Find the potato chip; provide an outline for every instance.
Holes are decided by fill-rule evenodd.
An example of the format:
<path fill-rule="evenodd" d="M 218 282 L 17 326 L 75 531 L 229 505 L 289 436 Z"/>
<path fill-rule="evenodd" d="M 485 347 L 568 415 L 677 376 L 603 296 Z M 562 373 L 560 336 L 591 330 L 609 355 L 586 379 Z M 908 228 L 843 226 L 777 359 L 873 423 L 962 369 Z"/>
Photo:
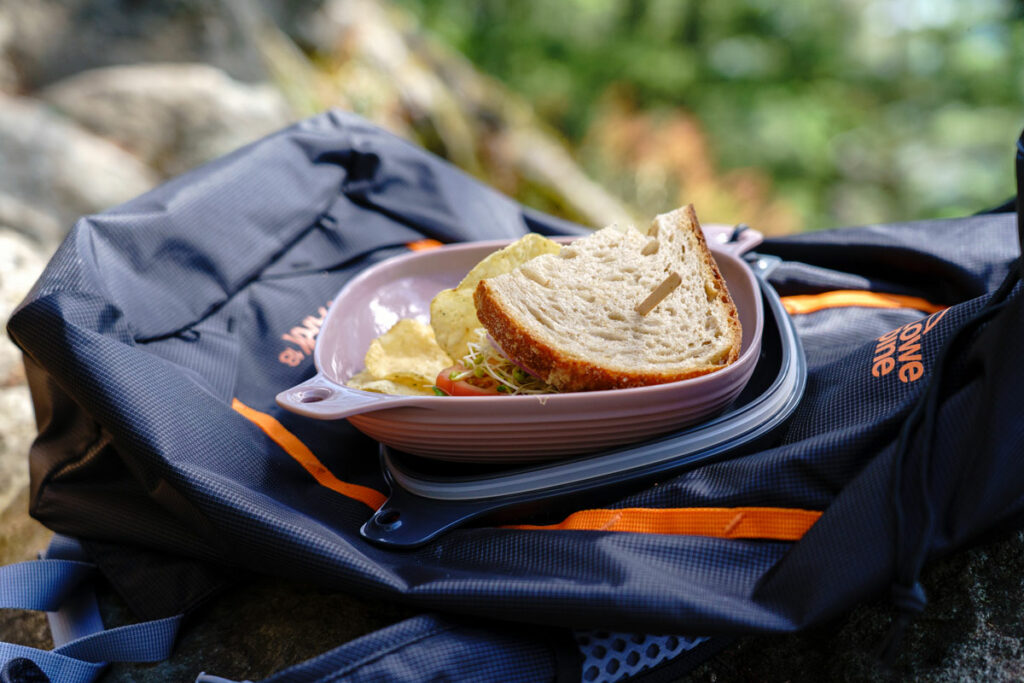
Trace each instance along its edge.
<path fill-rule="evenodd" d="M 371 374 L 364 370 L 351 378 L 347 383 L 349 387 L 362 390 L 394 395 L 425 396 L 436 395 L 431 386 L 395 380 L 376 378 Z"/>
<path fill-rule="evenodd" d="M 433 331 L 429 325 L 413 319 L 401 319 L 390 330 L 371 342 L 364 359 L 366 371 L 377 380 L 390 380 L 412 385 L 431 386 L 439 372 L 450 365 L 452 361 L 436 343 Z"/>
<path fill-rule="evenodd" d="M 475 305 L 472 297 L 473 289 L 456 289 L 442 290 L 431 302 L 431 323 L 438 343 L 452 358 L 460 359 L 468 353 L 467 345 L 474 331 L 482 327 L 477 317 Z"/>
<path fill-rule="evenodd" d="M 362 386 L 369 382 L 375 381 L 378 379 L 371 373 L 364 369 L 349 379 L 346 383 L 347 386 L 358 389 L 362 388 Z"/>
<path fill-rule="evenodd" d="M 441 291 L 431 302 L 431 324 L 438 344 L 451 358 L 460 359 L 468 353 L 468 343 L 482 336 L 479 331 L 482 327 L 476 315 L 473 293 L 477 285 L 481 280 L 507 273 L 526 262 L 542 254 L 557 253 L 562 247 L 557 243 L 536 233 L 530 233 L 510 245 L 487 256 L 469 272 L 456 288 Z"/>

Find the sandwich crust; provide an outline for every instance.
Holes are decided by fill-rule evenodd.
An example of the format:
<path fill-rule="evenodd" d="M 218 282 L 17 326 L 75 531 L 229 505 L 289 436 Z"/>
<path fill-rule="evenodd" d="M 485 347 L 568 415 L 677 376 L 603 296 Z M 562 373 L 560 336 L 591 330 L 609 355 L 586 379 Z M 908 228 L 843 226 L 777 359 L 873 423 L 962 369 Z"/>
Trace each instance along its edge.
<path fill-rule="evenodd" d="M 739 357 L 742 335 L 739 317 L 724 280 L 707 245 L 691 204 L 676 211 L 656 218 L 646 238 L 634 237 L 632 241 L 657 239 L 659 230 L 679 231 L 686 248 L 693 248 L 696 257 L 678 265 L 696 264 L 700 271 L 690 283 L 703 282 L 701 297 L 706 296 L 715 318 L 714 330 L 699 343 L 712 349 L 711 355 L 686 362 L 660 363 L 642 360 L 638 349 L 636 363 L 628 360 L 613 361 L 588 357 L 573 344 L 572 331 L 553 332 L 516 310 L 511 296 L 516 290 L 507 286 L 508 282 L 481 281 L 473 294 L 479 320 L 502 351 L 525 369 L 562 391 L 584 391 L 635 387 L 683 380 L 714 372 L 734 362 Z M 630 320 L 638 343 L 642 342 L 644 313 L 637 312 L 629 301 L 623 300 L 615 304 L 622 309 L 611 314 Z M 545 263 L 552 278 L 559 277 L 558 263 Z M 518 277 L 537 280 L 535 271 Z M 557 288 L 559 281 L 544 285 Z M 539 259 L 559 259 L 552 255 Z M 501 278 L 516 277 L 515 272 Z M 559 289 L 554 296 L 564 296 Z M 594 235 L 580 239 L 590 240 Z"/>

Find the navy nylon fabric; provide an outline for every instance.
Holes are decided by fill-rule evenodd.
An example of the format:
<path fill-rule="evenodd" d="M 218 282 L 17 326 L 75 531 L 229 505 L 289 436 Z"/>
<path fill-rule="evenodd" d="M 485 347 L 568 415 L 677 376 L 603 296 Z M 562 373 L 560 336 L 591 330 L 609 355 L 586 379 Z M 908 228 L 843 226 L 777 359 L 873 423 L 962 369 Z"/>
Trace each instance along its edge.
<path fill-rule="evenodd" d="M 306 683 L 336 681 L 349 683 L 379 681 L 418 683 L 435 675 L 442 680 L 470 682 L 496 680 L 518 681 L 555 680 L 560 665 L 544 640 L 510 628 L 477 622 L 472 624 L 438 615 L 424 615 L 409 619 L 355 640 L 339 648 L 265 679 L 262 683 Z"/>
<path fill-rule="evenodd" d="M 1024 476 L 1017 454 L 1024 442 L 1014 409 L 1023 400 L 1020 361 L 1010 352 L 1021 320 L 1019 290 L 999 317 L 977 332 L 970 355 L 949 370 L 933 450 L 896 458 L 898 432 L 927 385 L 941 347 L 1004 279 L 1019 251 L 1012 214 L 839 230 L 768 241 L 758 250 L 785 259 L 771 279 L 782 295 L 852 287 L 921 297 L 950 308 L 932 317 L 910 310 L 838 309 L 801 316 L 797 321 L 810 369 L 805 398 L 777 444 L 758 452 L 693 470 L 613 503 L 611 507 L 770 506 L 823 510 L 822 518 L 798 544 L 598 531 L 533 531 L 488 527 L 458 529 L 414 552 L 375 548 L 357 536 L 371 509 L 316 483 L 300 465 L 230 406 L 233 399 L 273 416 L 304 442 L 337 478 L 387 493 L 373 443 L 344 422 L 324 423 L 288 414 L 274 404 L 275 394 L 313 375 L 310 345 L 317 317 L 348 278 L 417 239 L 460 240 L 515 237 L 533 229 L 555 235 L 574 228 L 530 212 L 424 152 L 350 115 L 331 111 L 182 176 L 113 211 L 79 221 L 7 328 L 23 351 L 42 427 L 32 450 L 32 514 L 55 530 L 100 544 L 131 546 L 211 564 L 276 574 L 440 611 L 504 620 L 629 632 L 707 635 L 790 631 L 825 620 L 884 590 L 893 576 L 895 525 L 889 491 L 899 462 L 910 533 L 925 534 L 930 558 L 955 549 L 1021 511 Z M 126 563 L 104 563 L 102 551 L 96 559 L 146 617 L 168 616 L 168 601 L 152 603 Z M 903 335 L 890 373 L 873 375 L 881 338 L 895 328 Z M 935 533 L 915 527 L 913 510 L 923 494 L 936 506 Z M 179 597 L 180 610 L 199 599 L 195 590 Z M 917 488 L 916 471 L 928 473 L 927 491 Z"/>

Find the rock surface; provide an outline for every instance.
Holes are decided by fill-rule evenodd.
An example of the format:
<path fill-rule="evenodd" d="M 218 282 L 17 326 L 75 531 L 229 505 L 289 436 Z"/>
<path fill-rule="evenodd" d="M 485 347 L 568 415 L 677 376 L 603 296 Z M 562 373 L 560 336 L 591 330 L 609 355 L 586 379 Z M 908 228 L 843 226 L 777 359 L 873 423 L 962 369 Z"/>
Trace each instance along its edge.
<path fill-rule="evenodd" d="M 47 529 L 27 515 L 28 501 L 28 487 L 23 483 L 18 487 L 13 496 L 5 496 L 6 505 L 0 505 L 0 565 L 4 565 L 36 559 L 38 553 L 45 549 L 51 535 Z M 20 610 L 0 610 L 0 642 L 8 642 L 43 649 L 51 649 L 52 643 L 45 613 Z M 10 469 L 14 466 L 25 467 L 24 458 L 14 451 L 0 450 L 0 469 Z"/>
<path fill-rule="evenodd" d="M 85 131 L 37 100 L 25 97 L 14 98 L 0 96 L 0 187 L 0 194 L 14 199 L 6 201 L 19 207 L 23 218 L 31 217 L 31 227 L 36 230 L 53 230 L 57 233 L 36 233 L 29 236 L 52 249 L 78 217 L 103 210 L 132 198 L 151 188 L 156 182 L 157 176 L 152 169 L 112 142 Z M 17 229 L 23 226 L 10 225 Z"/>
<path fill-rule="evenodd" d="M 890 666 L 882 663 L 875 654 L 892 624 L 893 609 L 883 600 L 862 605 L 830 624 L 797 635 L 750 637 L 739 641 L 682 679 L 690 683 L 721 681 L 787 681 L 795 683 L 826 681 L 917 681 L 935 683 L 959 681 L 1024 681 L 1024 624 L 1021 620 L 1021 606 L 1024 602 L 1024 532 L 1018 531 L 992 540 L 928 566 L 921 579 L 930 603 L 911 624 L 902 639 L 899 654 Z"/>
<path fill-rule="evenodd" d="M 213 65 L 238 78 L 249 81 L 266 80 L 267 74 L 258 46 L 247 21 L 261 3 L 226 0 L 180 0 L 165 2 L 126 3 L 113 0 L 26 0 L 22 2 L 6 2 L 0 5 L 0 27 L 7 27 L 0 35 L 0 54 L 10 76 L 0 82 L 15 80 L 19 92 L 33 91 L 86 69 L 141 62 L 171 62 L 194 61 Z M 282 5 L 285 10 L 290 3 L 265 3 L 270 6 Z M 308 7 L 310 2 L 293 3 Z"/>
<path fill-rule="evenodd" d="M 93 133 L 125 148 L 165 177 L 173 176 L 221 156 L 287 125 L 292 119 L 288 106 L 280 92 L 267 84 L 247 84 L 232 79 L 216 68 L 203 64 L 143 64 L 96 69 L 74 75 L 42 91 L 40 97 Z"/>
<path fill-rule="evenodd" d="M 20 352 L 3 331 L 0 337 L 0 565 L 35 559 L 37 553 L 45 547 L 51 533 L 27 515 L 29 474 L 26 454 L 36 432 L 34 418 Z M 48 254 L 42 247 L 22 235 L 7 228 L 0 227 L 0 318 L 5 322 L 43 270 Z M 39 647 L 50 647 L 50 637 L 44 614 L 32 612 L 7 610 L 0 612 L 0 640 Z"/>
<path fill-rule="evenodd" d="M 0 338 L 0 511 L 7 509 L 28 484 L 28 464 L 25 456 L 36 432 L 34 419 L 20 352 L 4 331 Z M 48 255 L 42 248 L 25 237 L 9 229 L 0 227 L 0 319 L 6 321 L 17 305 L 25 296 L 43 269 Z"/>

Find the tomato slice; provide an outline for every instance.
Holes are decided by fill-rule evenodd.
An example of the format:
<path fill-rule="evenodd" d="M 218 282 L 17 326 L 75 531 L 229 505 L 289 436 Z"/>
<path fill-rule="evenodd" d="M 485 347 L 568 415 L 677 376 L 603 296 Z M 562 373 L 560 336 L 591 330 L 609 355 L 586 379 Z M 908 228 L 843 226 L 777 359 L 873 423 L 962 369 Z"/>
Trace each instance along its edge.
<path fill-rule="evenodd" d="M 466 379 L 458 380 L 451 379 L 452 375 L 457 375 L 466 372 L 466 368 L 460 364 L 456 364 L 441 371 L 436 378 L 436 386 L 450 396 L 485 396 L 500 395 L 498 389 L 499 383 L 491 377 L 478 378 L 470 374 Z"/>

